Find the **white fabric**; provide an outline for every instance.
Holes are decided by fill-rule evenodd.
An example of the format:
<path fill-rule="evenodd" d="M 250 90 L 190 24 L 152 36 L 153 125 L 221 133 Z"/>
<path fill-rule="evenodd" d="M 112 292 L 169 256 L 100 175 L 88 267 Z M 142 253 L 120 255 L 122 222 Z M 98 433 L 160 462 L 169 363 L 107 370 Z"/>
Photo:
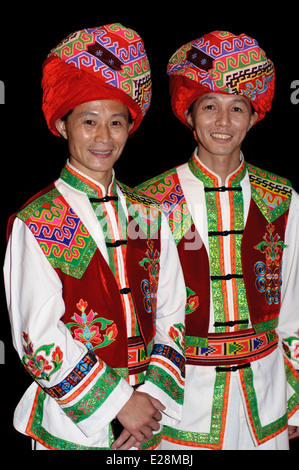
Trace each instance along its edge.
<path fill-rule="evenodd" d="M 27 332 L 34 346 L 54 344 L 59 346 L 64 354 L 62 367 L 50 378 L 50 382 L 39 381 L 42 386 L 50 387 L 57 384 L 68 375 L 87 352 L 85 345 L 73 339 L 68 329 L 60 319 L 64 313 L 64 304 L 62 296 L 62 285 L 59 277 L 42 252 L 32 233 L 21 219 L 16 218 L 8 244 L 4 268 L 7 302 L 12 328 L 13 343 L 20 357 L 24 354 L 22 332 Z M 134 382 L 129 384 L 125 379 L 121 379 L 118 385 L 96 412 L 76 425 L 62 410 L 55 400 L 48 395 L 45 400 L 42 425 L 54 438 L 63 439 L 79 445 L 102 447 L 108 447 L 108 426 L 110 422 L 129 399 L 133 391 Z M 184 312 L 186 299 L 184 281 L 175 244 L 167 223 L 163 218 L 162 227 L 160 277 L 157 302 L 157 342 L 169 345 L 179 351 L 175 343 L 167 333 L 174 323 L 184 323 Z M 108 257 L 103 233 L 87 196 L 59 179 L 56 183 L 56 187 L 81 219 L 107 261 Z M 17 430 L 25 434 L 38 383 L 34 382 L 25 393 L 15 412 L 14 423 Z M 166 423 L 174 424 L 180 419 L 182 406 L 175 407 L 172 399 L 155 386 L 154 394 L 166 407 L 164 418 Z M 124 262 L 121 249 L 118 249 L 118 264 L 121 284 L 125 287 Z M 126 314 L 128 337 L 131 337 L 131 312 L 129 302 L 126 303 Z M 106 207 L 115 231 L 117 231 L 117 221 L 108 201 Z M 78 396 L 77 401 L 94 385 L 96 380 L 105 370 L 105 367 L 98 375 Z M 118 187 L 119 195 L 123 208 L 127 212 L 124 196 Z M 144 392 L 149 391 L 146 384 L 141 387 Z M 149 390 L 154 392 L 151 384 Z M 106 191 L 101 187 L 104 196 Z"/>
<path fill-rule="evenodd" d="M 287 246 L 283 253 L 282 284 L 281 297 L 282 301 L 277 332 L 281 340 L 292 335 L 299 327 L 299 196 L 294 190 L 292 199 L 284 242 Z M 261 423 L 264 426 L 278 419 L 285 414 L 286 400 L 293 392 L 286 383 L 286 379 L 283 360 L 283 348 L 281 342 L 279 347 L 267 357 L 251 363 Z M 199 433 L 209 433 L 210 429 L 212 413 L 214 388 L 216 375 L 215 367 L 186 365 L 186 385 L 183 418 L 175 428 L 186 431 L 193 431 Z M 252 431 L 252 426 L 248 418 L 244 398 L 244 392 L 239 377 L 240 372 L 231 373 L 231 380 L 228 397 L 228 411 L 222 426 L 225 426 L 223 449 L 247 449 L 256 448 L 257 444 Z M 207 212 L 203 182 L 194 176 L 187 163 L 177 167 L 179 180 L 195 225 L 209 254 Z M 219 192 L 222 215 L 223 230 L 230 230 L 230 208 L 228 192 Z M 250 203 L 251 191 L 248 173 L 241 182 L 244 206 L 244 223 L 246 224 Z M 259 448 L 288 449 L 287 430 L 269 441 L 263 444 Z M 230 254 L 229 237 L 224 237 L 224 260 L 227 274 L 233 272 L 230 268 Z M 200 450 L 200 447 L 184 446 L 164 440 L 162 446 L 163 450 L 178 449 Z M 229 320 L 234 320 L 232 282 L 227 281 L 228 293 Z M 211 300 L 209 328 L 209 333 L 215 332 L 214 324 L 215 320 L 213 305 Z M 299 415 L 298 410 L 288 423 L 299 426 Z M 293 361 L 295 368 L 299 368 L 298 361 Z M 213 172 L 207 171 L 217 177 Z M 223 185 L 220 180 L 219 186 Z M 248 328 L 252 327 L 249 322 Z M 243 157 L 241 154 L 241 165 Z"/>

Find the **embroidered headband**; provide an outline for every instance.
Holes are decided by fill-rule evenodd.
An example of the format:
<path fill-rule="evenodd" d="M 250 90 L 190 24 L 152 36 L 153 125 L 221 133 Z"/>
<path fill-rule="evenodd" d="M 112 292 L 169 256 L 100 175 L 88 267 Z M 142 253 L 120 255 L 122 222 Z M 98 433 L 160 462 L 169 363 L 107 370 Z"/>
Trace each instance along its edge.
<path fill-rule="evenodd" d="M 247 97 L 251 102 L 255 110 L 259 114 L 256 122 L 264 117 L 266 112 L 270 110 L 274 93 L 275 83 L 275 74 L 273 62 L 266 57 L 265 53 L 259 46 L 257 41 L 245 34 L 237 36 L 229 32 L 215 31 L 182 46 L 171 58 L 168 65 L 167 72 L 170 77 L 170 84 L 171 104 L 174 113 L 184 124 L 188 125 L 184 113 L 201 95 L 212 92 L 230 94 L 237 94 Z"/>
<path fill-rule="evenodd" d="M 120 101 L 127 105 L 134 123 L 131 133 L 137 129 L 150 105 L 152 84 L 150 67 L 142 39 L 136 32 L 119 24 L 111 24 L 96 28 L 80 30 L 70 35 L 51 51 L 43 65 L 43 77 L 42 81 L 43 95 L 43 112 L 49 128 L 55 136 L 59 134 L 55 126 L 56 120 L 60 119 L 75 107 L 86 102 L 105 99 Z"/>

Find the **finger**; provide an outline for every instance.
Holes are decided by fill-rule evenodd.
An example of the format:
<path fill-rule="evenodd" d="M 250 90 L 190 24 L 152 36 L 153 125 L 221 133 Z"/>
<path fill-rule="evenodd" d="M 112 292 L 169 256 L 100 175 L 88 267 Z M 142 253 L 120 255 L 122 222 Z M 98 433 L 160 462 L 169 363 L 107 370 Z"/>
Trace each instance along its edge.
<path fill-rule="evenodd" d="M 149 427 L 154 431 L 158 431 L 160 429 L 160 425 L 158 421 L 154 419 L 152 419 L 148 424 Z"/>
<path fill-rule="evenodd" d="M 148 440 L 152 439 L 153 437 L 153 431 L 151 427 L 152 426 L 144 426 L 141 431 L 143 435 L 144 436 L 142 441 L 140 442 L 144 443 Z"/>
<path fill-rule="evenodd" d="M 153 418 L 158 421 L 160 421 L 162 418 L 162 413 L 158 410 L 157 409 L 153 415 Z"/>
<path fill-rule="evenodd" d="M 131 433 L 125 429 L 121 432 L 121 433 L 119 437 L 114 441 L 111 447 L 114 449 L 118 449 L 121 446 L 128 440 L 131 435 Z"/>
<path fill-rule="evenodd" d="M 157 399 L 151 396 L 149 396 L 149 398 L 152 404 L 156 409 L 161 410 L 165 410 L 166 407 Z"/>
<path fill-rule="evenodd" d="M 131 435 L 127 441 L 121 446 L 116 450 L 128 450 L 132 448 L 133 447 L 139 447 L 140 445 L 140 443 L 136 440 L 134 436 Z"/>

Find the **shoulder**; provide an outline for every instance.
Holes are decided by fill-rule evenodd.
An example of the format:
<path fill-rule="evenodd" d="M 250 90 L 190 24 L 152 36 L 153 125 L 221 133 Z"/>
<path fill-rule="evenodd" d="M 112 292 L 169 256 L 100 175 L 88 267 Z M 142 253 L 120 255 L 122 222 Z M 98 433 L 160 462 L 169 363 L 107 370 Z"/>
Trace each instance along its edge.
<path fill-rule="evenodd" d="M 247 163 L 247 167 L 251 188 L 251 194 L 260 209 L 268 220 L 273 220 L 284 213 L 285 211 L 289 209 L 292 199 L 293 191 L 291 182 L 285 178 Z"/>
<path fill-rule="evenodd" d="M 178 184 L 179 180 L 177 172 L 177 168 L 176 167 L 152 178 L 137 186 L 134 190 L 140 194 L 142 194 L 161 202 L 171 193 Z"/>
<path fill-rule="evenodd" d="M 49 208 L 53 205 L 55 205 L 55 201 L 59 196 L 60 194 L 53 183 L 35 195 L 26 202 L 20 209 L 16 215 L 17 217 L 25 222 L 33 216 L 36 213 L 41 211 L 45 207 Z"/>
<path fill-rule="evenodd" d="M 287 179 L 283 177 L 255 166 L 247 163 L 247 167 L 251 183 L 257 184 L 262 183 L 266 189 L 267 186 L 270 190 L 275 187 L 283 189 L 283 188 L 291 193 L 292 183 Z"/>
<path fill-rule="evenodd" d="M 53 200 L 57 191 L 55 187 L 54 183 L 51 184 L 39 192 L 29 199 L 26 203 L 21 206 L 17 212 L 11 215 L 8 221 L 7 228 L 7 241 L 11 233 L 13 225 L 16 219 L 17 218 L 21 220 L 26 223 L 34 213 L 34 212 L 39 210 L 46 201 Z"/>
<path fill-rule="evenodd" d="M 160 206 L 158 202 L 153 198 L 145 194 L 141 191 L 138 191 L 137 188 L 132 188 L 122 183 L 118 182 L 118 186 L 126 199 L 128 203 L 135 205 L 138 204 L 143 206 L 154 209 L 153 208 L 160 210 Z"/>

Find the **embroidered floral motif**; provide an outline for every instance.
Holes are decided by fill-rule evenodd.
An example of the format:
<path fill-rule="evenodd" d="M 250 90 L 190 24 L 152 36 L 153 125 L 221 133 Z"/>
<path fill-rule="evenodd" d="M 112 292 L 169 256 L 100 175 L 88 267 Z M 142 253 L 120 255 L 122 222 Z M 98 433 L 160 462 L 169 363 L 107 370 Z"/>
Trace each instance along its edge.
<path fill-rule="evenodd" d="M 188 287 L 186 287 L 187 293 L 187 297 L 186 310 L 185 308 L 186 315 L 190 314 L 190 313 L 194 312 L 199 305 L 199 297 Z"/>
<path fill-rule="evenodd" d="M 152 240 L 148 240 L 147 243 L 148 248 L 146 252 L 146 257 L 142 259 L 139 264 L 144 267 L 144 269 L 148 271 L 149 275 L 149 280 L 146 279 L 142 281 L 141 285 L 141 289 L 144 295 L 144 305 L 147 312 L 155 314 L 157 305 L 157 293 L 159 276 L 160 264 L 160 253 L 154 249 L 154 244 Z"/>
<path fill-rule="evenodd" d="M 183 324 L 175 324 L 170 328 L 169 333 L 168 333 L 172 340 L 176 343 L 179 348 L 183 351 L 185 350 L 185 340 L 184 338 L 185 328 Z"/>
<path fill-rule="evenodd" d="M 75 313 L 72 318 L 75 322 L 71 322 L 66 325 L 68 327 L 75 339 L 79 340 L 87 346 L 91 351 L 108 345 L 114 341 L 118 333 L 116 324 L 111 320 L 97 317 L 97 313 L 90 310 L 88 314 L 85 313 L 88 303 L 81 299 L 76 305 L 81 314 Z"/>
<path fill-rule="evenodd" d="M 294 334 L 293 336 L 286 338 L 283 339 L 283 344 L 285 352 L 287 356 L 290 360 L 294 360 L 295 362 L 299 363 L 299 330 L 297 330 Z"/>
<path fill-rule="evenodd" d="M 23 364 L 30 374 L 34 379 L 41 379 L 49 381 L 51 376 L 61 368 L 62 362 L 63 354 L 58 345 L 53 351 L 52 351 L 55 346 L 54 343 L 49 345 L 45 345 L 40 347 L 34 352 L 33 344 L 29 339 L 28 333 L 23 332 L 23 338 L 26 344 L 23 345 L 24 355 L 22 359 Z M 45 358 L 49 356 L 52 350 L 51 361 Z"/>
<path fill-rule="evenodd" d="M 257 277 L 256 282 L 256 287 L 260 293 L 265 293 L 266 300 L 269 305 L 273 303 L 278 304 L 280 299 L 281 279 L 282 251 L 286 246 L 282 240 L 281 242 L 279 234 L 274 234 L 275 227 L 271 222 L 267 226 L 267 232 L 264 236 L 263 241 L 258 244 L 254 248 L 264 254 L 266 259 L 266 263 L 260 261 L 255 264 L 255 273 Z"/>

